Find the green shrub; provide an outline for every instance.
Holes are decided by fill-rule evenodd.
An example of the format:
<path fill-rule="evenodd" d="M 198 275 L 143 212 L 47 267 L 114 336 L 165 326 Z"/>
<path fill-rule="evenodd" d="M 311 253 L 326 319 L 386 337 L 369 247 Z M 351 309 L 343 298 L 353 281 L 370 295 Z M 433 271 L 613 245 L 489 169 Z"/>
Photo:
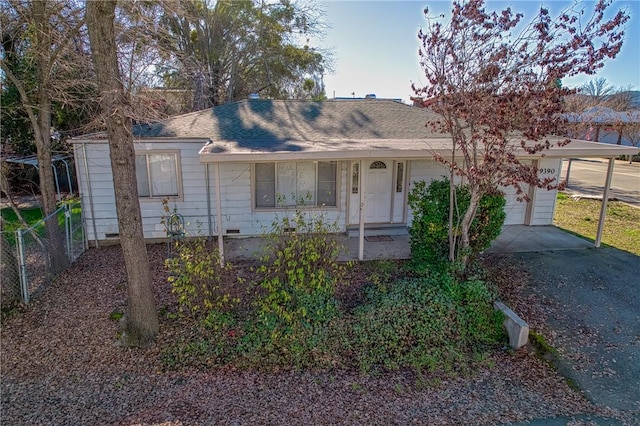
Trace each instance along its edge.
<path fill-rule="evenodd" d="M 275 220 L 267 237 L 266 254 L 258 271 L 264 276 L 259 284 L 263 291 L 256 301 L 257 312 L 260 323 L 276 332 L 288 332 L 301 326 L 310 326 L 317 323 L 325 323 L 338 314 L 338 307 L 334 295 L 337 284 L 343 281 L 347 265 L 338 262 L 338 255 L 345 249 L 329 235 L 336 225 L 326 225 L 324 215 L 297 210 L 292 217 L 286 216 Z"/>
<path fill-rule="evenodd" d="M 412 258 L 412 268 L 420 273 L 430 269 L 447 270 L 448 263 L 449 242 L 448 238 L 449 220 L 449 181 L 446 177 L 440 180 L 433 180 L 428 186 L 424 181 L 416 182 L 408 197 L 408 201 L 413 213 L 413 218 L 410 230 L 410 242 Z M 499 235 L 506 216 L 504 209 L 505 201 L 504 196 L 499 190 L 492 193 L 486 194 L 481 198 L 476 215 L 470 229 L 470 257 L 473 258 L 490 246 L 491 242 Z M 470 198 L 468 187 L 459 185 L 456 189 L 457 209 L 454 213 L 454 224 L 458 223 L 468 206 Z"/>
<path fill-rule="evenodd" d="M 351 325 L 348 350 L 353 354 L 360 369 L 369 371 L 381 368 L 388 370 L 411 368 L 417 371 L 428 370 L 456 371 L 464 368 L 475 360 L 477 356 L 502 338 L 501 316 L 492 309 L 493 295 L 482 281 L 473 281 L 456 284 L 452 278 L 445 274 L 434 277 L 406 279 L 397 283 L 382 293 L 373 286 L 369 287 L 367 303 L 355 311 Z"/>
<path fill-rule="evenodd" d="M 252 364 L 259 358 L 262 365 L 297 366 L 312 365 L 316 355 L 314 351 L 329 322 L 341 314 L 335 295 L 336 286 L 343 282 L 348 264 L 338 263 L 338 255 L 345 249 L 328 234 L 336 228 L 335 224 L 326 224 L 323 214 L 298 210 L 290 216 L 286 215 L 276 219 L 266 235 L 266 253 L 257 272 L 262 275 L 258 285 L 258 294 L 254 303 L 255 311 L 253 320 L 246 324 L 238 351 Z"/>
<path fill-rule="evenodd" d="M 225 290 L 232 280 L 230 274 L 231 266 L 228 262 L 221 266 L 218 249 L 209 245 L 204 237 L 191 240 L 183 240 L 175 243 L 174 256 L 165 260 L 165 264 L 170 274 L 168 279 L 172 287 L 172 291 L 176 296 L 181 312 L 201 318 L 211 317 L 216 318 L 217 313 L 227 311 L 234 305 L 238 303 L 238 299 L 232 298 L 229 293 Z"/>

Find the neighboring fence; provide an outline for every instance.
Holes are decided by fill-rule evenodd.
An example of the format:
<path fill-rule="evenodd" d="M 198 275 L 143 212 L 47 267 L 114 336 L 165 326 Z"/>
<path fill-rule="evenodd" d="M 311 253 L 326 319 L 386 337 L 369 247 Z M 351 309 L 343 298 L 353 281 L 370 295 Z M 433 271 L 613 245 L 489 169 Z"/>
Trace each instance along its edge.
<path fill-rule="evenodd" d="M 57 275 L 63 271 L 81 255 L 87 247 L 80 205 L 79 202 L 64 205 L 47 217 L 28 228 L 22 228 L 15 231 L 2 233 L 0 272 L 2 279 L 1 289 L 3 302 L 13 300 L 21 300 L 27 305 L 34 294 L 39 291 Z"/>

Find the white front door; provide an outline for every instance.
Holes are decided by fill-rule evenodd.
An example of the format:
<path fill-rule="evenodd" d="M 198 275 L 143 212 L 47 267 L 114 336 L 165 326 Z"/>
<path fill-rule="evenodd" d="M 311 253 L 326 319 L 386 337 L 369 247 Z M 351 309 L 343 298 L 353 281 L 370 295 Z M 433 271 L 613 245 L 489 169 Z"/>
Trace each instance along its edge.
<path fill-rule="evenodd" d="M 375 161 L 365 162 L 367 176 L 366 187 L 366 198 L 365 223 L 387 223 L 391 221 L 392 194 L 393 178 L 393 161 L 388 160 L 384 161 Z"/>

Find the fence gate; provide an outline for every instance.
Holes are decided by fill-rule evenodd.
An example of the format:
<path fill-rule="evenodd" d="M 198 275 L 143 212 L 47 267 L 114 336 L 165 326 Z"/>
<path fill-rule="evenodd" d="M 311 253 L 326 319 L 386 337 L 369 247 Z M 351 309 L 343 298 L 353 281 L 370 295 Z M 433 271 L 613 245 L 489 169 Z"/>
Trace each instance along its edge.
<path fill-rule="evenodd" d="M 81 255 L 87 248 L 80 202 L 65 204 L 50 215 L 28 228 L 22 228 L 12 232 L 3 232 L 0 268 L 0 273 L 2 277 L 2 303 L 20 299 L 27 305 L 32 296 L 43 289 L 56 276 L 63 271 Z"/>

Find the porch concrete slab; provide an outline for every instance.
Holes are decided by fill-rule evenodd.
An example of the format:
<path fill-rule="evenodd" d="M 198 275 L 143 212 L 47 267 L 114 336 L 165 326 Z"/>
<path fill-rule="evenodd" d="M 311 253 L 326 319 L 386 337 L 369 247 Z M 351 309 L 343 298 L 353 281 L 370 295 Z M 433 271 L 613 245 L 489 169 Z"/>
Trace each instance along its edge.
<path fill-rule="evenodd" d="M 364 260 L 372 260 L 387 259 L 392 260 L 411 259 L 409 234 L 403 235 L 387 235 L 385 240 L 375 241 L 364 241 Z M 339 260 L 357 260 L 359 252 L 359 237 L 348 237 L 344 234 L 337 237 L 341 243 L 348 248 L 348 252 L 341 256 Z"/>
<path fill-rule="evenodd" d="M 527 252 L 558 250 L 583 249 L 593 248 L 593 242 L 584 239 L 567 232 L 554 226 L 537 226 L 515 225 L 508 225 L 503 227 L 502 233 L 492 244 L 490 248 L 486 250 L 486 253 L 504 253 Z"/>
<path fill-rule="evenodd" d="M 385 240 L 375 241 L 365 241 L 364 250 L 364 260 L 389 259 L 394 260 L 411 258 L 410 251 L 409 234 L 405 235 L 398 235 L 386 236 Z M 231 238 L 225 239 L 224 243 L 225 257 L 229 260 L 257 260 L 265 253 L 264 246 L 266 242 L 263 237 L 243 237 L 241 238 Z M 340 261 L 358 260 L 359 237 L 349 237 L 344 234 L 331 235 L 335 239 L 347 249 L 339 258 Z"/>
<path fill-rule="evenodd" d="M 503 227 L 502 233 L 485 253 L 506 253 L 529 252 L 593 248 L 593 243 L 564 231 L 554 226 L 539 226 L 509 225 Z M 370 260 L 387 259 L 391 260 L 410 259 L 410 237 L 407 233 L 402 235 L 390 235 L 377 241 L 364 241 L 364 260 Z M 230 260 L 258 260 L 264 253 L 264 246 L 265 242 L 263 237 L 225 238 L 225 257 Z M 347 249 L 338 259 L 343 261 L 358 259 L 359 236 L 350 237 L 345 234 L 332 235 Z"/>

